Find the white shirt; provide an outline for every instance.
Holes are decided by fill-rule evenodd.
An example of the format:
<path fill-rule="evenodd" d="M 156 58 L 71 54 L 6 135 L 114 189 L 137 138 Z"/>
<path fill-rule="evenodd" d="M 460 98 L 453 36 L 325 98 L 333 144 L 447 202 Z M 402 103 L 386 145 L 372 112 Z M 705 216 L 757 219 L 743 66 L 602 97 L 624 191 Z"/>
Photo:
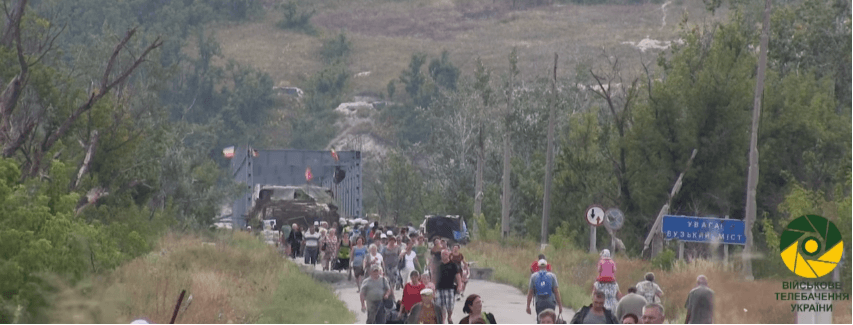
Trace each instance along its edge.
<path fill-rule="evenodd" d="M 381 266 L 383 261 L 383 256 L 377 252 L 375 255 L 371 255 L 369 252 L 366 258 L 370 259 L 369 260 L 369 263 L 365 269 L 367 269 L 371 266 L 375 264 L 377 264 Z"/>
<path fill-rule="evenodd" d="M 408 269 L 414 269 L 415 267 L 414 262 L 417 257 L 417 255 L 415 251 L 414 250 L 403 256 L 405 259 L 405 268 Z"/>
<path fill-rule="evenodd" d="M 306 232 L 302 235 L 304 236 L 305 244 L 306 247 L 316 247 L 319 245 L 320 233 L 318 232 L 313 233 L 315 234 L 308 233 L 310 232 Z"/>

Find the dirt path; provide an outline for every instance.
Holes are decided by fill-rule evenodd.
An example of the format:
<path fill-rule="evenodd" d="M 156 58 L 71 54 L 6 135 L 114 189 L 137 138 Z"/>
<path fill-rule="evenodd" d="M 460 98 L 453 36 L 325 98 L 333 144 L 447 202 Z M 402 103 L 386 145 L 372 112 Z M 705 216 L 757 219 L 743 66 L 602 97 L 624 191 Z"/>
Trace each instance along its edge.
<path fill-rule="evenodd" d="M 666 26 L 666 22 L 667 14 L 666 8 L 670 3 L 671 5 L 671 1 L 668 1 L 663 4 L 662 3 L 661 9 L 663 14 L 662 19 L 662 24 L 660 28 L 661 30 Z"/>
<path fill-rule="evenodd" d="M 511 286 L 482 280 L 470 280 L 468 286 L 465 291 L 466 295 L 476 293 L 482 297 L 484 311 L 493 313 L 498 323 L 515 324 L 526 324 L 535 323 L 534 315 L 528 315 L 525 310 L 526 294 Z M 354 282 L 346 282 L 335 285 L 337 295 L 357 317 L 356 323 L 364 324 L 366 320 L 366 314 L 361 311 L 360 300 Z M 462 312 L 464 300 L 456 302 L 451 320 L 455 323 L 467 315 Z M 571 309 L 564 307 L 563 318 L 568 321 L 575 314 Z M 395 296 L 399 298 L 403 291 L 395 291 Z"/>

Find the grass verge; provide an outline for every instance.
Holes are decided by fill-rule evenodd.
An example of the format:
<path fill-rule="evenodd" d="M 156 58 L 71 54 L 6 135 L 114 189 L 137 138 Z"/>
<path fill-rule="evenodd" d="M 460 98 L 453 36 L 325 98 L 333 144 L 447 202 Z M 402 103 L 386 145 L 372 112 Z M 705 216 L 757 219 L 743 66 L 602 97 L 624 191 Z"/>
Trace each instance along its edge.
<path fill-rule="evenodd" d="M 777 301 L 775 293 L 788 291 L 782 289 L 782 281 L 777 279 L 749 281 L 741 280 L 739 273 L 717 262 L 698 260 L 689 263 L 677 262 L 670 271 L 656 269 L 648 261 L 616 256 L 617 277 L 622 293 L 627 293 L 627 289 L 643 279 L 644 274 L 650 271 L 655 273 L 657 282 L 665 293 L 664 303 L 667 319 L 673 323 L 683 323 L 685 318 L 684 304 L 690 290 L 695 287 L 695 278 L 702 273 L 708 277 L 710 286 L 715 292 L 715 323 L 796 323 L 796 314 L 791 311 L 791 301 Z M 502 242 L 474 242 L 462 249 L 468 261 L 477 261 L 477 266 L 493 268 L 493 281 L 509 284 L 527 292 L 530 273 L 529 267 L 540 252 L 538 244 L 512 240 Z M 550 245 L 544 252 L 558 278 L 563 304 L 576 310 L 591 303 L 590 294 L 593 281 L 597 274 L 597 255 L 577 250 L 556 250 Z M 838 301 L 833 304 L 833 323 L 851 323 L 851 306 L 849 301 Z"/>
<path fill-rule="evenodd" d="M 51 317 L 52 323 L 128 323 L 134 319 L 143 318 L 155 323 L 169 323 L 180 290 L 187 289 L 187 297 L 192 296 L 192 302 L 179 313 L 176 323 L 353 323 L 355 318 L 327 286 L 313 281 L 310 276 L 300 272 L 296 265 L 281 258 L 275 249 L 263 243 L 257 238 L 245 233 L 220 232 L 207 236 L 170 234 L 163 237 L 155 251 L 121 266 L 110 274 L 83 283 L 73 288 L 65 288 L 58 294 Z"/>

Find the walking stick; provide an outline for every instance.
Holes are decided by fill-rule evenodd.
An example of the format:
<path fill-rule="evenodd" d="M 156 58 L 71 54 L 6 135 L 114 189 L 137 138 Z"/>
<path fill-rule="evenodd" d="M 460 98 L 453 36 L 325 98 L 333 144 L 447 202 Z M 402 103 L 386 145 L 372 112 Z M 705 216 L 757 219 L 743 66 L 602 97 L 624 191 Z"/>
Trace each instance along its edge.
<path fill-rule="evenodd" d="M 182 290 L 174 310 L 171 320 L 169 324 L 174 324 L 180 308 L 181 304 L 186 293 L 186 290 Z"/>

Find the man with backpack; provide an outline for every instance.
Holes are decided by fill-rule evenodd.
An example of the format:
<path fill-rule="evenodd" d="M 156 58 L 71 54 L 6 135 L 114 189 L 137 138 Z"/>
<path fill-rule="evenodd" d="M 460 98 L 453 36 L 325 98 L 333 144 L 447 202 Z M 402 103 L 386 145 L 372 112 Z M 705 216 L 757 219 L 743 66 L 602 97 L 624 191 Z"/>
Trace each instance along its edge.
<path fill-rule="evenodd" d="M 531 314 L 530 304 L 535 294 L 536 299 L 535 306 L 537 315 L 542 311 L 546 309 L 553 309 L 558 308 L 560 314 L 562 314 L 563 309 L 556 276 L 554 273 L 547 271 L 547 261 L 541 258 L 538 263 L 539 270 L 531 275 L 529 286 L 527 301 L 527 313 Z"/>

